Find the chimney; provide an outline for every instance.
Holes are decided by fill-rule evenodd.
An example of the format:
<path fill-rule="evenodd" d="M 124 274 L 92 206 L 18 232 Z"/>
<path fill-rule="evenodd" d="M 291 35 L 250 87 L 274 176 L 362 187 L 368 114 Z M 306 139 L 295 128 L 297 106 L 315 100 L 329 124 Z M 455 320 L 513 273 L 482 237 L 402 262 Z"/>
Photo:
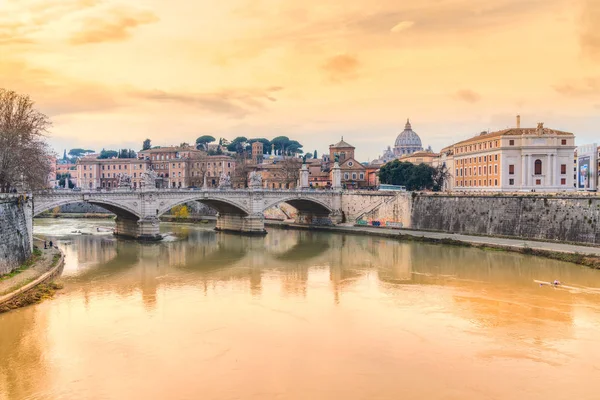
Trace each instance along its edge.
<path fill-rule="evenodd" d="M 520 128 L 520 119 L 521 119 L 520 115 L 517 115 L 516 118 L 516 127 L 519 128 Z"/>

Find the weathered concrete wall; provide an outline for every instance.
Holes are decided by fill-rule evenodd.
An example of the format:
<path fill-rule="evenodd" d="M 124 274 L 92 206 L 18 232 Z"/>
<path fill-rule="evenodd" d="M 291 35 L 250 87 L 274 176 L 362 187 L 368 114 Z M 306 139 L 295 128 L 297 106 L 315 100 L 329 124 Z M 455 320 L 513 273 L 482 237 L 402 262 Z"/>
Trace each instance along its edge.
<path fill-rule="evenodd" d="M 31 200 L 27 199 L 23 196 L 9 195 L 0 195 L 0 274 L 4 274 L 10 272 L 26 260 L 32 253 L 32 209 Z"/>
<path fill-rule="evenodd" d="M 359 218 L 366 219 L 373 215 L 381 208 L 383 213 L 383 206 L 388 203 L 396 201 L 397 196 L 389 192 L 384 193 L 380 192 L 374 192 L 358 191 L 356 192 L 345 192 L 342 197 L 342 211 L 347 222 L 353 222 Z"/>
<path fill-rule="evenodd" d="M 419 195 L 412 198 L 411 228 L 449 232 L 498 236 L 508 236 L 596 244 L 600 244 L 600 199 L 580 197 L 522 196 L 477 196 Z"/>
<path fill-rule="evenodd" d="M 65 205 L 59 207 L 61 213 L 91 213 L 95 214 L 99 213 L 102 214 L 111 212 L 97 205 L 84 202 L 78 202 Z M 216 210 L 206 205 L 196 201 L 185 203 L 191 216 L 216 216 Z"/>

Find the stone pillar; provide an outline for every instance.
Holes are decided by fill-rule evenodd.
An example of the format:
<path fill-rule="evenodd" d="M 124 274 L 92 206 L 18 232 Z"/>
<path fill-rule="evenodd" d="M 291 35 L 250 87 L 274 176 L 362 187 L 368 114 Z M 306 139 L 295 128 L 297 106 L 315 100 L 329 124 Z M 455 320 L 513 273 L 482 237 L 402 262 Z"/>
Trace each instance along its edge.
<path fill-rule="evenodd" d="M 33 247 L 33 202 L 31 196 L 27 195 L 27 200 L 23 206 L 28 236 L 30 252 L 32 255 Z"/>
<path fill-rule="evenodd" d="M 152 216 L 143 218 L 138 220 L 130 219 L 121 216 L 117 216 L 115 220 L 116 227 L 113 235 L 117 236 L 148 241 L 155 241 L 163 239 L 159 231 L 159 221 L 157 217 Z"/>
<path fill-rule="evenodd" d="M 554 154 L 549 154 L 548 157 L 550 162 L 549 163 L 549 171 L 547 181 L 547 185 L 551 187 L 555 187 L 555 176 L 557 175 L 556 170 L 556 158 Z"/>
<path fill-rule="evenodd" d="M 218 213 L 215 230 L 218 231 L 254 235 L 263 235 L 267 233 L 264 227 L 264 216 L 262 214 L 254 214 L 246 216 L 233 214 L 228 214 Z"/>
<path fill-rule="evenodd" d="M 334 190 L 338 190 L 342 189 L 341 178 L 341 170 L 338 162 L 335 162 L 334 166 L 332 169 L 332 187 Z"/>
<path fill-rule="evenodd" d="M 303 164 L 300 173 L 300 187 L 301 189 L 305 189 L 309 188 L 309 173 L 308 168 L 306 164 Z"/>

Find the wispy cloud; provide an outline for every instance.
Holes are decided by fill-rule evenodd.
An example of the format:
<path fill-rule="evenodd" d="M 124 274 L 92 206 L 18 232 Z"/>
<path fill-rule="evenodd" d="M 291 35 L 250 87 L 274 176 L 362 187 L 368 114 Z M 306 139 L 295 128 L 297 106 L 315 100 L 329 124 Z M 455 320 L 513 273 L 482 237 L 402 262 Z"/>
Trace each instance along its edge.
<path fill-rule="evenodd" d="M 360 63 L 358 59 L 354 56 L 346 54 L 341 54 L 328 58 L 322 67 L 330 81 L 338 83 L 356 78 Z"/>
<path fill-rule="evenodd" d="M 584 55 L 594 60 L 600 61 L 600 30 L 598 26 L 600 22 L 600 1 L 596 0 L 584 0 L 583 14 L 581 28 L 581 44 Z"/>
<path fill-rule="evenodd" d="M 578 82 L 566 83 L 559 85 L 554 86 L 555 91 L 565 96 L 572 97 L 600 97 L 600 77 L 588 77 Z"/>
<path fill-rule="evenodd" d="M 143 99 L 153 101 L 176 103 L 187 105 L 210 113 L 224 114 L 236 118 L 243 118 L 244 116 L 266 109 L 266 102 L 275 102 L 274 93 L 284 88 L 275 86 L 264 89 L 224 89 L 220 91 L 208 93 L 192 93 L 170 92 L 160 90 L 142 91 L 135 91 L 131 93 L 132 96 Z"/>
<path fill-rule="evenodd" d="M 70 39 L 70 43 L 77 45 L 122 41 L 130 37 L 133 29 L 139 26 L 157 22 L 159 19 L 155 14 L 149 11 L 130 10 L 120 9 L 113 9 L 106 16 L 100 17 L 89 18 L 84 21 L 82 30 L 74 34 Z"/>
<path fill-rule="evenodd" d="M 392 27 L 391 32 L 394 33 L 400 32 L 411 28 L 414 24 L 414 22 L 412 21 L 403 21 L 396 24 L 396 25 Z"/>
<path fill-rule="evenodd" d="M 469 103 L 476 103 L 480 101 L 482 96 L 478 93 L 472 90 L 468 89 L 458 90 L 453 96 L 459 100 Z"/>

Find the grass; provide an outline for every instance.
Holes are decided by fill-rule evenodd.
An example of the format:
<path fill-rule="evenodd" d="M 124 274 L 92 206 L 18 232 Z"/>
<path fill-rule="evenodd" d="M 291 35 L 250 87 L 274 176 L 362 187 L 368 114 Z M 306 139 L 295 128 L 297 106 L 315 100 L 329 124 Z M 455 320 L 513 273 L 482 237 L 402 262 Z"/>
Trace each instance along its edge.
<path fill-rule="evenodd" d="M 0 276 L 0 282 L 11 278 L 28 269 L 34 265 L 39 260 L 42 255 L 41 250 L 36 247 L 34 247 L 32 256 L 28 258 L 25 262 L 15 269 L 9 273 Z"/>
<path fill-rule="evenodd" d="M 41 284 L 6 303 L 0 306 L 0 313 L 6 312 L 18 308 L 33 304 L 36 304 L 46 299 L 51 298 L 55 295 L 56 291 L 63 288 L 62 284 L 54 282 L 50 282 L 45 284 Z"/>

